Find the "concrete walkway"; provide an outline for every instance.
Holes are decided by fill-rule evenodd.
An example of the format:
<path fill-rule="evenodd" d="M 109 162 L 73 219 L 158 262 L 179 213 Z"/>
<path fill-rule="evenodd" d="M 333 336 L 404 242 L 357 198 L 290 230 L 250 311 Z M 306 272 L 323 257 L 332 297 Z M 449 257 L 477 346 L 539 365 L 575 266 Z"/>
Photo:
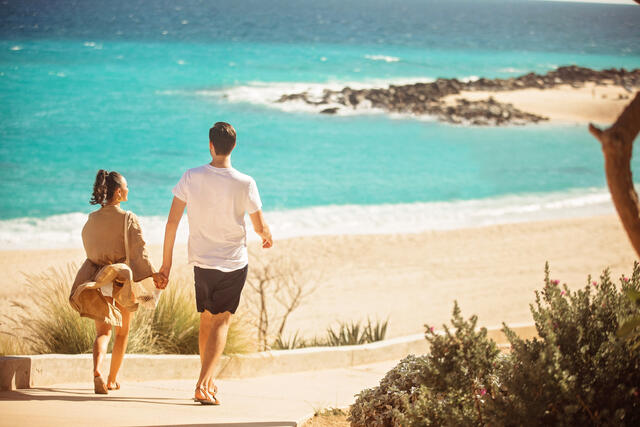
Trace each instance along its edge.
<path fill-rule="evenodd" d="M 344 407 L 354 402 L 354 395 L 365 388 L 375 386 L 398 361 L 390 361 L 374 364 L 338 369 L 293 373 L 242 379 L 227 379 L 218 381 L 220 406 L 203 406 L 192 401 L 195 380 L 181 380 L 123 383 L 121 390 L 113 391 L 108 395 L 94 395 L 90 374 L 86 384 L 68 384 L 0 392 L 0 425 L 5 426 L 111 426 L 196 426 L 200 425 L 246 427 L 275 426 L 296 426 L 299 421 L 318 410 L 329 407 Z"/>

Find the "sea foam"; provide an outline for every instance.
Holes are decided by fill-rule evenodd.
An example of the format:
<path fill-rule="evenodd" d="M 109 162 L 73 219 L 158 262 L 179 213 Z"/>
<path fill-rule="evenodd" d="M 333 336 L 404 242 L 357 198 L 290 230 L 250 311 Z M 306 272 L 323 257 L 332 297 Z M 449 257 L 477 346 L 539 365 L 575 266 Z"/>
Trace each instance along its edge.
<path fill-rule="evenodd" d="M 397 57 L 382 55 L 365 55 L 365 58 L 368 59 L 375 61 L 394 62 L 398 62 L 400 59 Z"/>
<path fill-rule="evenodd" d="M 262 82 L 256 81 L 234 87 L 193 90 L 168 90 L 156 91 L 156 95 L 167 96 L 201 96 L 221 99 L 226 102 L 239 103 L 245 103 L 273 108 L 281 111 L 293 113 L 295 112 L 316 113 L 328 108 L 339 108 L 337 115 L 381 114 L 383 110 L 372 108 L 368 102 L 362 102 L 355 108 L 331 103 L 315 105 L 300 101 L 277 102 L 284 95 L 306 93 L 309 99 L 313 101 L 321 101 L 324 90 L 339 91 L 346 87 L 356 90 L 380 88 L 387 88 L 391 85 L 405 85 L 419 83 L 429 83 L 435 80 L 430 77 L 404 77 L 391 79 L 366 79 L 362 81 L 334 81 L 323 83 L 297 82 Z"/>
<path fill-rule="evenodd" d="M 265 212 L 266 218 L 271 227 L 275 239 L 303 236 L 350 234 L 380 234 L 413 233 L 434 230 L 444 230 L 477 227 L 499 224 L 581 217 L 614 213 L 610 196 L 606 189 L 593 188 L 543 194 L 534 194 L 444 202 L 425 202 L 401 204 L 322 206 Z M 33 218 L 23 218 L 0 221 L 0 248 L 7 250 L 82 247 L 81 231 L 88 215 L 83 213 L 72 213 L 39 219 Z M 166 217 L 160 216 L 139 216 L 147 243 L 162 244 Z M 188 234 L 186 217 L 181 223 L 177 236 L 177 243 L 186 243 Z M 255 241 L 258 237 L 248 227 L 248 238 Z"/>

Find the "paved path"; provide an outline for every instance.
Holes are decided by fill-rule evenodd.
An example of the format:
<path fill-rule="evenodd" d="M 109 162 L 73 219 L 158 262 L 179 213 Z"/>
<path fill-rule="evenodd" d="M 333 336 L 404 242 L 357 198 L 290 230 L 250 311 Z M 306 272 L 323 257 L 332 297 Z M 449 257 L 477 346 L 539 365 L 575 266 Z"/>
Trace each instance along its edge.
<path fill-rule="evenodd" d="M 203 406 L 192 401 L 195 381 L 182 380 L 122 383 L 122 389 L 103 396 L 94 394 L 92 384 L 63 384 L 47 387 L 0 392 L 0 426 L 6 426 L 124 426 L 163 425 L 194 426 L 204 425 L 241 427 L 296 426 L 298 421 L 316 410 L 331 407 L 343 407 L 353 403 L 355 394 L 365 388 L 377 385 L 380 380 L 397 362 L 392 361 L 349 368 L 276 375 L 256 378 L 218 381 L 220 406 Z"/>

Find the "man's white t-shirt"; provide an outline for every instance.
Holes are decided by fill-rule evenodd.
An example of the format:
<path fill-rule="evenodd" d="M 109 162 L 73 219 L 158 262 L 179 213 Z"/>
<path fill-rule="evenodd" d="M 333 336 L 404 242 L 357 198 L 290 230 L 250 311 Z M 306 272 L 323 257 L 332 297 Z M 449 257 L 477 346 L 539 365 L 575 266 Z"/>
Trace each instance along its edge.
<path fill-rule="evenodd" d="M 227 272 L 242 268 L 248 264 L 246 240 L 245 212 L 251 214 L 261 209 L 261 202 L 256 183 L 250 176 L 243 174 L 232 168 L 217 168 L 207 164 L 186 171 L 173 189 L 173 194 L 186 203 L 187 214 L 189 226 L 188 255 L 190 263 L 202 268 L 216 269 Z"/>

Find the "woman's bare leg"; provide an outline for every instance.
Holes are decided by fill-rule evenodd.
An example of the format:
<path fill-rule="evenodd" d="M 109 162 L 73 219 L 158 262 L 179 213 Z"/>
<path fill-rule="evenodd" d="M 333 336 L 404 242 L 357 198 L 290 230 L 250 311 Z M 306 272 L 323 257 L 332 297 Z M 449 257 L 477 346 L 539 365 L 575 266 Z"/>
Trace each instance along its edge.
<path fill-rule="evenodd" d="M 122 327 L 116 327 L 116 333 L 114 345 L 112 350 L 110 370 L 107 382 L 107 386 L 111 388 L 116 388 L 116 383 L 117 375 L 121 367 L 126 350 L 129 334 L 131 318 L 133 314 L 116 302 L 116 306 L 120 311 L 122 315 Z"/>
<path fill-rule="evenodd" d="M 95 321 L 97 335 L 93 346 L 93 361 L 94 377 L 100 376 L 100 365 L 107 351 L 108 344 L 110 340 L 111 336 L 111 325 L 101 321 Z"/>

